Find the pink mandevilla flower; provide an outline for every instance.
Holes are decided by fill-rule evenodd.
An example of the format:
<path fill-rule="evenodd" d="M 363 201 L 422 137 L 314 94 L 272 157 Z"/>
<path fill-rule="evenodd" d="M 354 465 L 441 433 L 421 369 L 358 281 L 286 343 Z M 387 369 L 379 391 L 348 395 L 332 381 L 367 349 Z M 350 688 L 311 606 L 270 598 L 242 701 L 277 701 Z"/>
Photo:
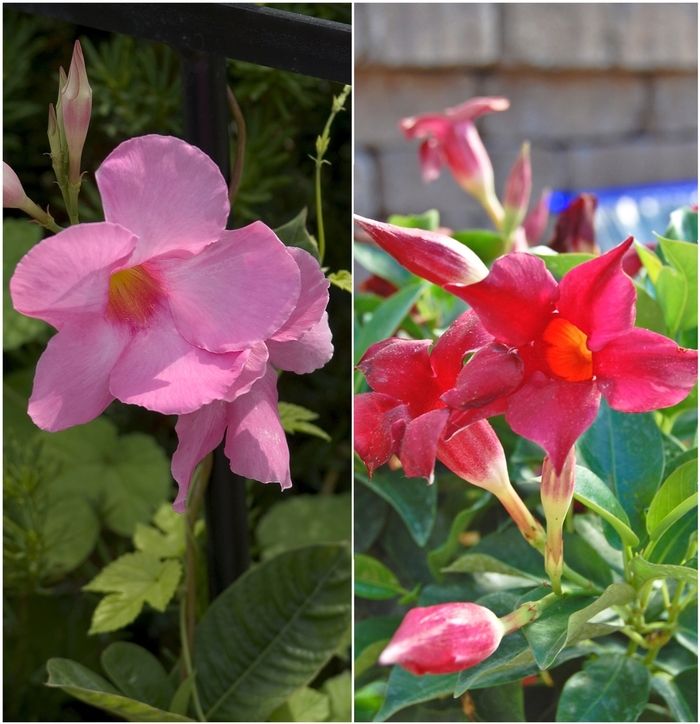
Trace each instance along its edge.
<path fill-rule="evenodd" d="M 489 609 L 473 603 L 449 603 L 413 609 L 407 614 L 387 647 L 379 657 L 379 663 L 383 665 L 397 664 L 415 675 L 454 673 L 475 665 L 485 660 L 497 649 L 507 629 L 505 624 Z"/>
<path fill-rule="evenodd" d="M 277 368 L 301 374 L 313 372 L 329 361 L 333 353 L 326 309 L 329 283 L 315 259 L 302 249 L 289 248 L 289 252 L 297 264 L 301 277 L 301 295 L 292 313 L 283 326 L 263 342 L 255 344 L 240 374 L 220 400 L 211 403 L 194 412 L 179 417 L 176 428 L 180 443 L 172 461 L 173 476 L 180 486 L 174 505 L 176 512 L 184 510 L 189 485 L 195 465 L 208 453 L 217 447 L 226 434 L 225 451 L 234 473 L 263 482 L 278 482 L 283 489 L 290 487 L 289 451 L 277 408 Z"/>
<path fill-rule="evenodd" d="M 674 341 L 648 330 L 634 327 L 636 294 L 633 282 L 621 269 L 622 259 L 634 240 L 630 238 L 616 248 L 569 271 L 558 284 L 541 259 L 528 254 L 511 254 L 496 260 L 488 277 L 476 284 L 459 288 L 458 295 L 469 303 L 494 339 L 471 357 L 459 374 L 455 388 L 441 397 L 454 410 L 447 433 L 478 420 L 503 413 L 515 432 L 538 443 L 546 450 L 556 473 L 560 474 L 574 442 L 594 422 L 602 396 L 617 411 L 636 413 L 672 406 L 688 396 L 697 378 L 697 352 L 679 347 Z"/>
<path fill-rule="evenodd" d="M 216 400 L 223 400 L 239 378 L 246 378 L 262 343 L 280 333 L 299 307 L 301 280 L 299 254 L 286 248 L 269 228 L 259 222 L 235 231 L 225 231 L 229 208 L 227 185 L 215 164 L 200 150 L 172 137 L 146 136 L 124 142 L 103 162 L 96 175 L 107 221 L 73 226 L 41 242 L 22 259 L 9 283 L 14 306 L 21 313 L 44 320 L 59 329 L 39 361 L 28 414 L 40 428 L 55 431 L 93 420 L 114 398 L 166 414 L 189 414 Z"/>

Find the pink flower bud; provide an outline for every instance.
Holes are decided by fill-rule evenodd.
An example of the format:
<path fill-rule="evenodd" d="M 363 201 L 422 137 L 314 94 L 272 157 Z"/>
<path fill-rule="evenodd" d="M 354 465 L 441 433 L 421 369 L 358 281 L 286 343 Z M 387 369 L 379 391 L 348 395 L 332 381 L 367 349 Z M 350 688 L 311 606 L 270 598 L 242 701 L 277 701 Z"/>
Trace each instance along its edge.
<path fill-rule="evenodd" d="M 542 193 L 538 202 L 526 216 L 523 225 L 528 246 L 532 246 L 537 245 L 547 225 L 549 217 L 549 201 L 551 194 L 550 189 L 545 188 Z"/>
<path fill-rule="evenodd" d="M 525 142 L 507 180 L 504 191 L 503 204 L 505 214 L 504 218 L 503 233 L 508 234 L 518 227 L 525 217 L 530 198 L 532 183 L 532 175 L 530 159 L 530 144 Z"/>
<path fill-rule="evenodd" d="M 489 657 L 498 647 L 505 632 L 505 626 L 493 612 L 486 608 L 472 603 L 449 603 L 413 609 L 407 614 L 387 647 L 379 657 L 379 663 L 383 665 L 397 664 L 415 675 L 454 673 L 475 665 Z"/>
<path fill-rule="evenodd" d="M 83 55 L 79 41 L 76 41 L 73 56 L 66 81 L 60 92 L 61 98 L 60 110 L 70 162 L 70 169 L 69 176 L 71 183 L 77 183 L 80 177 L 80 160 L 91 116 L 92 96 L 92 91 L 88 81 Z"/>
<path fill-rule="evenodd" d="M 434 232 L 417 229 L 406 228 L 355 216 L 355 221 L 378 245 L 392 256 L 409 271 L 433 283 L 443 286 L 447 284 L 463 286 L 479 282 L 487 276 L 488 269 L 475 253 L 464 245 L 450 237 Z"/>
<path fill-rule="evenodd" d="M 594 220 L 597 203 L 597 197 L 591 194 L 583 193 L 573 200 L 566 209 L 562 212 L 557 220 L 553 238 L 549 245 L 556 251 L 560 253 L 585 253 L 600 254 L 600 249 L 596 243 L 594 224 Z"/>
<path fill-rule="evenodd" d="M 3 207 L 8 208 L 22 208 L 27 199 L 26 194 L 18 177 L 11 167 L 7 163 L 3 162 Z"/>

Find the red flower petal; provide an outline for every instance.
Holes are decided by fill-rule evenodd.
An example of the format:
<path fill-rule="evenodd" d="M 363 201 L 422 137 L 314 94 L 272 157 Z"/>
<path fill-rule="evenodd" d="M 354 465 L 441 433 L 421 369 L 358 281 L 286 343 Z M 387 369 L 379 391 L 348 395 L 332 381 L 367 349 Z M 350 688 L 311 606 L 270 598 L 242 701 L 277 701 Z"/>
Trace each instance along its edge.
<path fill-rule="evenodd" d="M 399 445 L 406 423 L 410 421 L 406 406 L 394 398 L 378 393 L 364 393 L 354 397 L 354 444 L 355 450 L 368 468 L 370 477 L 375 469 L 389 460 L 391 455 L 399 452 Z"/>
<path fill-rule="evenodd" d="M 492 338 L 483 327 L 479 319 L 473 310 L 469 310 L 456 319 L 437 341 L 430 354 L 430 361 L 432 368 L 445 389 L 452 386 L 461 371 L 464 358 L 467 354 L 473 352 L 491 342 Z"/>
<path fill-rule="evenodd" d="M 399 457 L 407 477 L 425 477 L 432 484 L 438 442 L 449 416 L 449 410 L 444 408 L 431 411 L 416 418 L 407 425 L 401 445 Z"/>

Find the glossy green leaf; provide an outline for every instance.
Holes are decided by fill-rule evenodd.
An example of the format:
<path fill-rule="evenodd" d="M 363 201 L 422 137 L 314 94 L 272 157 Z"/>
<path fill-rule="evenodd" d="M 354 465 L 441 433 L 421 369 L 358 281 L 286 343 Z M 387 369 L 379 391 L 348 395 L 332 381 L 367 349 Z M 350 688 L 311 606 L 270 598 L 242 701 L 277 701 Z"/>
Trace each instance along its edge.
<path fill-rule="evenodd" d="M 397 262 L 395 259 L 382 249 L 373 245 L 355 242 L 353 250 L 354 261 L 373 274 L 390 282 L 400 288 L 407 284 L 411 279 L 415 279 L 414 275 Z"/>
<path fill-rule="evenodd" d="M 356 657 L 360 655 L 362 651 L 373 643 L 391 638 L 403 619 L 403 617 L 395 615 L 393 616 L 377 616 L 355 622 L 355 641 L 354 652 Z"/>
<path fill-rule="evenodd" d="M 356 478 L 391 505 L 405 523 L 407 528 L 417 545 L 424 546 L 430 535 L 434 525 L 437 508 L 437 484 L 429 485 L 424 478 L 406 478 L 403 471 L 392 472 L 383 469 L 375 472 L 372 480 L 368 480 L 366 476 L 356 473 Z"/>
<path fill-rule="evenodd" d="M 523 685 L 519 682 L 513 682 L 498 686 L 473 690 L 471 696 L 478 717 L 483 721 L 496 722 L 525 722 L 524 700 Z"/>
<path fill-rule="evenodd" d="M 196 678 L 196 671 L 192 671 L 192 673 L 179 685 L 172 698 L 167 711 L 177 714 L 186 715 L 194 689 Z"/>
<path fill-rule="evenodd" d="M 566 562 L 571 568 L 604 589 L 614 582 L 610 566 L 593 546 L 578 534 L 563 531 Z"/>
<path fill-rule="evenodd" d="M 541 669 L 550 668 L 564 647 L 576 641 L 588 622 L 595 616 L 612 606 L 623 605 L 636 599 L 635 589 L 626 584 L 611 584 L 598 598 L 580 597 L 571 597 L 557 601 L 545 610 L 540 618 L 524 628 L 523 632 L 529 643 L 536 661 Z"/>
<path fill-rule="evenodd" d="M 348 627 L 351 609 L 351 576 L 350 553 L 347 545 L 315 545 L 284 552 L 251 569 L 238 579 L 213 602 L 200 621 L 196 632 L 193 663 L 198 673 L 197 684 L 204 713 L 208 721 L 263 721 L 295 691 L 312 680 L 335 652 Z"/>
<path fill-rule="evenodd" d="M 696 535 L 698 527 L 697 507 L 687 513 L 664 533 L 656 542 L 651 553 L 647 555 L 649 562 L 675 565 L 680 564 L 685 561 L 691 536 Z"/>
<path fill-rule="evenodd" d="M 698 609 L 696 601 L 685 608 L 680 614 L 677 621 L 679 627 L 675 638 L 686 648 L 697 656 L 698 650 Z M 694 583 L 697 587 L 697 575 Z"/>
<path fill-rule="evenodd" d="M 354 697 L 354 720 L 358 722 L 371 722 L 381 707 L 385 697 L 387 688 L 387 683 L 383 680 L 376 680 L 355 690 Z"/>
<path fill-rule="evenodd" d="M 392 598 L 406 593 L 405 589 L 401 587 L 399 580 L 385 565 L 373 557 L 363 554 L 356 554 L 354 565 L 354 580 L 355 594 L 362 598 L 381 600 Z"/>
<path fill-rule="evenodd" d="M 373 720 L 379 722 L 385 721 L 399 711 L 412 705 L 431 700 L 435 698 L 451 695 L 457 682 L 458 674 L 416 676 L 398 666 L 392 668 L 389 678 L 386 695 L 380 709 Z"/>
<path fill-rule="evenodd" d="M 680 722 L 692 722 L 696 720 L 676 685 L 664 675 L 657 674 L 651 677 L 651 686 L 666 702 L 675 721 Z"/>
<path fill-rule="evenodd" d="M 50 327 L 44 321 L 21 314 L 14 309 L 9 291 L 9 281 L 15 270 L 17 264 L 26 253 L 40 241 L 44 232 L 41 227 L 27 220 L 13 219 L 3 219 L 3 349 L 7 351 L 17 349 L 26 343 L 42 336 L 48 337 Z"/>
<path fill-rule="evenodd" d="M 698 721 L 698 666 L 696 665 L 685 669 L 678 673 L 674 678 L 674 683 L 678 689 L 688 707 L 693 717 L 691 721 Z"/>
<path fill-rule="evenodd" d="M 557 708 L 556 721 L 563 722 L 595 721 L 600 722 L 635 722 L 647 703 L 650 691 L 650 675 L 648 669 L 639 661 L 623 655 L 604 655 L 593 661 L 589 661 L 584 664 L 584 670 L 571 677 L 565 684 Z"/>
<path fill-rule="evenodd" d="M 395 294 L 383 301 L 376 309 L 371 318 L 361 329 L 355 340 L 355 365 L 359 363 L 360 359 L 371 345 L 377 342 L 385 340 L 393 335 L 427 286 L 427 282 L 420 282 L 415 284 L 410 284 Z"/>
<path fill-rule="evenodd" d="M 671 212 L 669 225 L 664 234 L 667 239 L 689 242 L 697 244 L 698 240 L 698 211 L 688 207 L 682 207 Z"/>
<path fill-rule="evenodd" d="M 422 214 L 405 215 L 400 215 L 396 214 L 392 215 L 388 218 L 387 223 L 406 228 L 413 228 L 431 231 L 437 231 L 440 225 L 440 215 L 438 210 L 434 209 L 430 209 Z"/>
<path fill-rule="evenodd" d="M 640 556 L 636 556 L 630 563 L 630 568 L 641 581 L 670 578 L 697 584 L 698 576 L 697 570 L 683 566 L 677 565 L 662 564 L 650 563 Z"/>
<path fill-rule="evenodd" d="M 146 602 L 158 611 L 164 611 L 169 602 L 175 594 L 182 572 L 182 567 L 179 561 L 175 560 L 162 561 L 146 553 L 140 551 L 123 555 L 105 567 L 94 579 L 84 586 L 83 590 L 109 594 L 98 605 L 93 615 L 91 634 L 109 632 L 126 626 L 137 617 Z"/>
<path fill-rule="evenodd" d="M 651 540 L 657 540 L 672 525 L 687 512 L 697 505 L 698 497 L 698 460 L 694 459 L 686 463 L 672 473 L 657 492 L 652 501 L 647 514 L 646 524 Z"/>
<path fill-rule="evenodd" d="M 362 516 L 357 515 L 353 517 L 354 530 L 353 543 L 355 553 L 361 553 L 366 552 L 379 536 L 385 524 L 389 507 L 385 500 L 377 495 L 364 485 L 355 485 L 353 493 L 355 510 L 362 511 Z"/>
<path fill-rule="evenodd" d="M 59 687 L 81 701 L 104 710 L 113 715 L 134 722 L 187 722 L 194 721 L 188 717 L 162 710 L 123 695 L 103 678 L 77 662 L 65 659 L 53 658 L 46 663 L 49 676 L 46 686 Z"/>
<path fill-rule="evenodd" d="M 659 274 L 664 266 L 662 261 L 659 256 L 643 244 L 639 242 L 635 241 L 634 246 L 645 269 L 652 284 L 656 285 Z"/>
<path fill-rule="evenodd" d="M 696 303 L 689 296 L 688 283 L 681 273 L 665 265 L 660 271 L 656 283 L 657 299 L 664 313 L 665 322 L 670 334 L 674 337 L 684 326 L 684 321 L 687 305 Z"/>
<path fill-rule="evenodd" d="M 132 643 L 120 641 L 110 644 L 103 652 L 101 656 L 102 667 L 112 682 L 121 692 L 134 699 L 164 710 L 168 708 L 175 693 L 175 689 L 164 668 L 154 655 L 142 647 Z"/>
<path fill-rule="evenodd" d="M 307 209 L 305 206 L 297 216 L 285 224 L 275 229 L 275 233 L 282 242 L 287 246 L 298 247 L 311 254 L 320 262 L 320 256 L 317 241 L 307 230 L 306 226 L 307 214 Z"/>
<path fill-rule="evenodd" d="M 638 545 L 639 539 L 629 527 L 629 520 L 626 513 L 611 491 L 599 477 L 589 470 L 580 466 L 576 466 L 576 474 L 574 498 L 596 512 L 603 518 L 615 529 L 626 544 L 632 546 Z"/>
<path fill-rule="evenodd" d="M 261 519 L 256 529 L 256 539 L 262 551 L 262 556 L 265 561 L 285 550 L 305 545 L 316 543 L 349 541 L 351 537 L 352 502 L 350 493 L 330 496 L 310 495 L 293 496 L 275 503 Z"/>
<path fill-rule="evenodd" d="M 274 722 L 319 722 L 328 721 L 330 714 L 330 702 L 328 697 L 317 690 L 307 687 L 302 687 L 293 693 L 286 702 L 272 712 L 267 721 Z"/>
<path fill-rule="evenodd" d="M 595 255 L 587 253 L 566 253 L 562 254 L 534 254 L 543 260 L 547 268 L 556 279 L 561 279 L 567 272 L 585 262 L 595 258 Z"/>
<path fill-rule="evenodd" d="M 698 326 L 698 248 L 697 241 L 693 243 L 657 237 L 662 251 L 667 261 L 684 280 L 687 301 L 684 307 L 677 328 L 681 331 L 691 329 Z"/>
<path fill-rule="evenodd" d="M 504 242 L 501 234 L 490 230 L 476 229 L 469 229 L 453 232 L 451 236 L 475 252 L 484 263 L 489 264 L 504 253 Z"/>
<path fill-rule="evenodd" d="M 579 440 L 579 448 L 592 471 L 610 488 L 628 516 L 631 530 L 639 537 L 645 535 L 644 514 L 661 483 L 664 463 L 662 437 L 651 413 L 637 414 L 622 413 L 610 408 L 606 401 L 602 398 L 599 412 L 594 423 Z"/>
<path fill-rule="evenodd" d="M 635 326 L 653 331 L 664 336 L 668 334 L 663 311 L 657 300 L 653 298 L 645 288 L 637 282 L 634 282 L 637 295 L 636 308 Z"/>

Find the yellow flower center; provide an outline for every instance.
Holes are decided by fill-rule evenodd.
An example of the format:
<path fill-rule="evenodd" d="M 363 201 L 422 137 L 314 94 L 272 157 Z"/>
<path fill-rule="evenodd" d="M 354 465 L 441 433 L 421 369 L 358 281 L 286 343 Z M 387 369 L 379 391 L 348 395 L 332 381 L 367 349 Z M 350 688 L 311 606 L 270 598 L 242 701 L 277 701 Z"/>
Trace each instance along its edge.
<path fill-rule="evenodd" d="M 110 276 L 109 291 L 109 299 L 107 309 L 108 316 L 114 319 L 134 325 L 143 326 L 151 317 L 157 308 L 162 291 L 157 281 L 140 265 L 135 267 L 116 272 Z"/>
<path fill-rule="evenodd" d="M 592 353 L 586 346 L 587 336 L 573 324 L 562 318 L 558 317 L 550 322 L 543 335 L 544 342 L 548 345 L 545 351 L 546 360 L 552 372 L 558 376 L 573 382 L 588 380 L 593 377 L 593 370 Z"/>

